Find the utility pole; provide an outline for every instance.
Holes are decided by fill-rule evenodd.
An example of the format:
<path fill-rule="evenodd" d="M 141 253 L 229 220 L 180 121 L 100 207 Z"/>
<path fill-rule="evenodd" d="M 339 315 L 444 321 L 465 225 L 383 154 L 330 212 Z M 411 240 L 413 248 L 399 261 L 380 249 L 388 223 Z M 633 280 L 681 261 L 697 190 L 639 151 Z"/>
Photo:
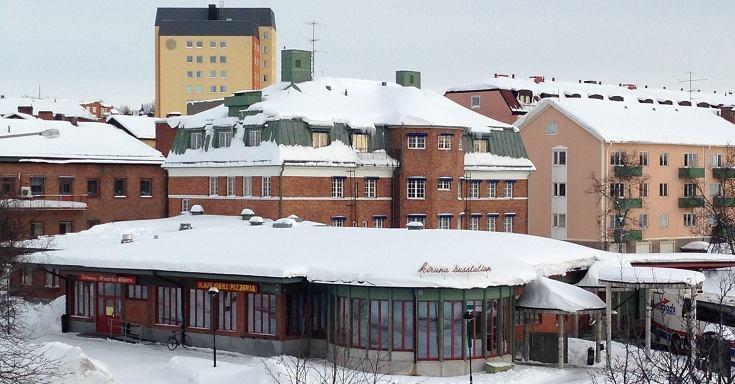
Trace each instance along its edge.
<path fill-rule="evenodd" d="M 316 73 L 315 57 L 317 52 L 324 53 L 323 51 L 316 51 L 316 43 L 322 39 L 316 38 L 316 27 L 323 24 L 315 20 L 310 21 L 306 23 L 311 26 L 312 30 L 312 35 L 310 39 L 307 39 L 307 42 L 310 42 L 312 46 L 311 70 L 312 78 Z"/>

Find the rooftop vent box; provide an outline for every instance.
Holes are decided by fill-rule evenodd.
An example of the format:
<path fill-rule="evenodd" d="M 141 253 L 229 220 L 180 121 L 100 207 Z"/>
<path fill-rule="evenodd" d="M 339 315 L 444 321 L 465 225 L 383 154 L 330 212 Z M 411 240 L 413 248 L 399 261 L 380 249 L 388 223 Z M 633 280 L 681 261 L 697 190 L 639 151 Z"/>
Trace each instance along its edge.
<path fill-rule="evenodd" d="M 129 233 L 123 233 L 121 239 L 121 243 L 132 243 L 133 241 L 133 235 Z"/>
<path fill-rule="evenodd" d="M 197 204 L 193 206 L 192 206 L 190 210 L 190 213 L 193 215 L 203 215 L 204 213 L 204 209 L 201 205 Z"/>
<path fill-rule="evenodd" d="M 400 70 L 396 72 L 396 83 L 402 86 L 407 87 L 412 86 L 416 88 L 421 88 L 421 74 L 417 71 Z"/>
<path fill-rule="evenodd" d="M 252 226 L 258 226 L 263 225 L 264 221 L 264 220 L 262 217 L 258 216 L 254 216 L 249 219 L 249 224 Z"/>
<path fill-rule="evenodd" d="M 287 217 L 294 220 L 298 223 L 303 222 L 303 219 L 298 216 L 294 214 L 290 215 Z"/>
<path fill-rule="evenodd" d="M 273 228 L 291 228 L 297 226 L 296 220 L 295 220 L 291 218 L 280 218 L 273 223 Z"/>
<path fill-rule="evenodd" d="M 407 229 L 410 230 L 421 230 L 424 228 L 424 224 L 420 222 L 416 221 L 412 221 L 407 224 Z"/>
<path fill-rule="evenodd" d="M 245 208 L 240 213 L 242 220 L 249 220 L 253 217 L 255 216 L 253 209 Z"/>
<path fill-rule="evenodd" d="M 191 223 L 180 223 L 179 230 L 180 231 L 188 230 L 192 229 L 192 227 Z"/>

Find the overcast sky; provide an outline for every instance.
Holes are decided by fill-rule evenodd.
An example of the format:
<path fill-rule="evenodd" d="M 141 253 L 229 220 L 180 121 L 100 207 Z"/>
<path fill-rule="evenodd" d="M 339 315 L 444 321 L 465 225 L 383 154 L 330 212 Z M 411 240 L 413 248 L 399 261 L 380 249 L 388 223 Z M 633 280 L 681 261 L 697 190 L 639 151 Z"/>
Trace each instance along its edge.
<path fill-rule="evenodd" d="M 327 52 L 317 55 L 317 74 L 393 81 L 396 68 L 421 70 L 424 87 L 440 91 L 452 86 L 475 82 L 499 72 L 528 76 L 538 74 L 569 80 L 589 79 L 612 83 L 629 82 L 652 86 L 687 87 L 677 82 L 688 77 L 690 56 L 695 78 L 708 78 L 695 85 L 703 90 L 735 90 L 735 1 L 710 2 L 688 1 L 500 1 L 414 0 L 354 1 L 324 0 L 262 1 L 225 0 L 225 7 L 267 6 L 275 11 L 279 47 L 310 49 L 311 27 L 305 23 L 314 19 L 322 23 L 317 30 L 319 49 Z M 37 94 L 40 83 L 42 96 L 81 99 L 101 99 L 116 104 L 137 105 L 154 100 L 154 21 L 157 6 L 207 6 L 207 0 L 154 1 L 148 0 L 109 1 L 105 0 L 0 0 L 0 94 L 19 96 Z"/>

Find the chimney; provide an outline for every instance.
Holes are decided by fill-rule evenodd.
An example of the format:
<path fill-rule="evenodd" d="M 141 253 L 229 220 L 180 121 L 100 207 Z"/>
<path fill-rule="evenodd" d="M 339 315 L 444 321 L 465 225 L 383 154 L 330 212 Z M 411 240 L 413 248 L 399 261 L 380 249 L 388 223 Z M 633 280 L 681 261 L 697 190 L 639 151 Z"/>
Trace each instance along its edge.
<path fill-rule="evenodd" d="M 534 76 L 529 77 L 534 80 L 534 82 L 538 84 L 539 83 L 543 83 L 545 79 L 544 76 L 538 75 Z"/>
<path fill-rule="evenodd" d="M 78 126 L 78 118 L 73 116 L 71 117 L 69 117 L 65 118 L 65 120 L 70 122 L 72 125 L 77 126 Z"/>
<path fill-rule="evenodd" d="M 33 107 L 31 106 L 18 106 L 17 109 L 18 112 L 30 115 L 33 115 Z"/>
<path fill-rule="evenodd" d="M 553 82 L 555 82 L 555 77 L 552 77 L 551 80 Z"/>
<path fill-rule="evenodd" d="M 666 86 L 661 87 L 665 90 L 666 88 Z"/>
<path fill-rule="evenodd" d="M 46 120 L 54 120 L 54 117 L 53 112 L 49 111 L 39 111 L 37 116 L 39 119 Z"/>
<path fill-rule="evenodd" d="M 515 74 L 511 74 L 511 78 L 514 79 L 515 78 Z"/>
<path fill-rule="evenodd" d="M 421 88 L 421 76 L 420 72 L 416 71 L 402 70 L 398 70 L 400 71 L 396 71 L 396 83 L 404 87 L 412 86 L 416 88 Z"/>
<path fill-rule="evenodd" d="M 281 53 L 281 81 L 295 83 L 300 83 L 312 80 L 311 65 L 311 52 L 306 50 L 284 49 Z"/>
<path fill-rule="evenodd" d="M 208 9 L 208 20 L 218 20 L 217 9 L 215 4 L 209 4 Z"/>

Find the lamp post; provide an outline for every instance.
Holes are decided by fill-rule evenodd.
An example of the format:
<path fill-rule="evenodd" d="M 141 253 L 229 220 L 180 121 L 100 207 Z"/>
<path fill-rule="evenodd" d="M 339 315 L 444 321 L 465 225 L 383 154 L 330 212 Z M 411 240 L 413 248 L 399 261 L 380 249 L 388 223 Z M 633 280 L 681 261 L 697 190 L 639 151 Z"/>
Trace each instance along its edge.
<path fill-rule="evenodd" d="M 26 133 L 6 135 L 0 135 L 0 139 L 16 138 L 21 137 L 37 136 L 41 136 L 45 138 L 52 139 L 58 138 L 60 135 L 59 130 L 55 128 L 50 128 L 52 129 L 47 129 L 43 131 L 38 132 Z"/>
<path fill-rule="evenodd" d="M 466 304 L 466 310 L 463 315 L 463 318 L 466 322 L 467 333 L 468 353 L 469 377 L 469 383 L 472 384 L 473 383 L 472 370 L 472 358 L 474 350 L 474 337 L 475 319 L 476 315 L 475 313 L 473 304 Z"/>
<path fill-rule="evenodd" d="M 216 367 L 216 325 L 216 319 L 212 315 L 211 326 L 212 333 L 213 351 L 213 367 Z M 219 289 L 215 287 L 211 287 L 208 291 L 210 298 L 210 310 L 213 315 L 215 312 L 214 298 L 219 294 Z"/>

